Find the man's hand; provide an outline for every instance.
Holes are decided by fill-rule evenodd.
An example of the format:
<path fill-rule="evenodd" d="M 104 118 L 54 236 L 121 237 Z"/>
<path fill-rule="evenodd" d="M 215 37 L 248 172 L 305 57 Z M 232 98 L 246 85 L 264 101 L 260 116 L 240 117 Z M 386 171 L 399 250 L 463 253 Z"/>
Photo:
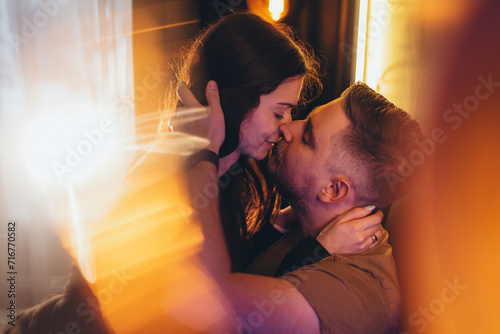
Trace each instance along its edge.
<path fill-rule="evenodd" d="M 382 236 L 380 225 L 384 214 L 379 210 L 372 214 L 374 207 L 356 207 L 330 221 L 323 229 L 316 238 L 319 243 L 331 254 L 357 254 L 365 251 L 373 247 L 378 244 Z"/>
<path fill-rule="evenodd" d="M 224 116 L 220 104 L 219 92 L 215 81 L 209 81 L 206 88 L 206 96 L 209 107 L 209 113 L 207 118 L 195 121 L 191 124 L 190 124 L 188 132 L 194 135 L 206 138 L 211 142 L 207 149 L 211 150 L 218 154 L 225 137 L 225 129 Z M 198 101 L 183 81 L 177 86 L 177 93 L 180 99 L 186 108 L 198 108 L 203 107 Z"/>

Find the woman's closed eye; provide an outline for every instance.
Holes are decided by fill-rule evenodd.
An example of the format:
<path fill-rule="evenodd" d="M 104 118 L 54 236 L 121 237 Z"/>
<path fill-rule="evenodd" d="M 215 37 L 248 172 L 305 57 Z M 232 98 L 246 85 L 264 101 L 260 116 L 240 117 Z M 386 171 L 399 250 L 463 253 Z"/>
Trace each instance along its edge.
<path fill-rule="evenodd" d="M 288 115 L 291 121 L 291 112 L 292 108 L 287 106 L 283 108 L 280 108 L 274 111 L 275 116 L 278 120 L 282 120 L 286 118 L 287 118 Z"/>

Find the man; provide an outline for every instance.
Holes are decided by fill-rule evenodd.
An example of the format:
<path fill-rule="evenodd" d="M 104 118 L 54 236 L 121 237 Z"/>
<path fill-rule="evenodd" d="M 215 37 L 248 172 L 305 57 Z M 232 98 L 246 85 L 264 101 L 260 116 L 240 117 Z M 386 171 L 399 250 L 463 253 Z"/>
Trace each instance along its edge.
<path fill-rule="evenodd" d="M 283 139 L 276 144 L 269 166 L 281 189 L 287 196 L 297 217 L 300 228 L 290 233 L 270 247 L 249 268 L 250 273 L 272 275 L 286 254 L 305 236 L 315 237 L 331 220 L 354 207 L 374 204 L 380 208 L 387 208 L 399 194 L 386 177 L 398 173 L 399 162 L 412 151 L 415 139 L 422 137 L 420 127 L 410 116 L 362 83 L 357 83 L 344 92 L 340 98 L 314 110 L 307 120 L 289 123 L 281 127 Z M 260 333 L 374 333 L 397 332 L 400 313 L 400 297 L 395 268 L 387 233 L 383 231 L 381 244 L 359 255 L 332 255 L 312 265 L 306 266 L 277 278 L 246 274 L 232 274 L 221 228 L 217 201 L 215 197 L 208 206 L 197 213 L 204 231 L 205 241 L 202 260 L 219 284 L 221 290 L 235 311 L 232 330 Z M 213 111 L 210 120 L 209 149 L 217 153 L 223 139 L 220 135 L 223 126 L 216 87 L 207 88 L 207 98 Z M 201 161 L 188 172 L 188 182 L 192 191 L 203 186 L 217 175 L 217 167 L 210 161 Z M 186 92 L 179 92 L 182 99 Z"/>

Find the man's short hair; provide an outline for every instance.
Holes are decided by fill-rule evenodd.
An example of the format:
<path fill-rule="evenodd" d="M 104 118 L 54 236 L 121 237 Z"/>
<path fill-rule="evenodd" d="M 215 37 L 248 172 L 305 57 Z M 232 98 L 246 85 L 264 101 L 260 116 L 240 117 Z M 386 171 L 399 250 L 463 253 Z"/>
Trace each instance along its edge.
<path fill-rule="evenodd" d="M 399 175 L 398 169 L 402 161 L 401 157 L 407 158 L 412 151 L 416 149 L 415 141 L 423 137 L 420 126 L 409 114 L 363 83 L 357 82 L 344 91 L 341 96 L 345 115 L 350 120 L 351 125 L 341 133 L 340 141 L 343 145 L 341 149 L 342 153 L 329 159 L 343 165 L 347 176 L 351 176 L 351 185 L 356 191 L 356 205 L 362 205 L 373 204 L 380 208 L 386 208 L 402 194 L 402 190 L 390 183 L 388 179 L 389 175 Z"/>

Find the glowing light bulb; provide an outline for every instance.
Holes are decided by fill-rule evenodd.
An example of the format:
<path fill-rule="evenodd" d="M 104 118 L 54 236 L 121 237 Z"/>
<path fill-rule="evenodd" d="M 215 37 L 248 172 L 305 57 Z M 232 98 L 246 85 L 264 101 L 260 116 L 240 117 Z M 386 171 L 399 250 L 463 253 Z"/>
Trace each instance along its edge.
<path fill-rule="evenodd" d="M 284 11 L 284 0 L 269 0 L 269 11 L 272 15 L 273 20 L 277 21 L 278 20 L 279 20 L 281 15 Z"/>

